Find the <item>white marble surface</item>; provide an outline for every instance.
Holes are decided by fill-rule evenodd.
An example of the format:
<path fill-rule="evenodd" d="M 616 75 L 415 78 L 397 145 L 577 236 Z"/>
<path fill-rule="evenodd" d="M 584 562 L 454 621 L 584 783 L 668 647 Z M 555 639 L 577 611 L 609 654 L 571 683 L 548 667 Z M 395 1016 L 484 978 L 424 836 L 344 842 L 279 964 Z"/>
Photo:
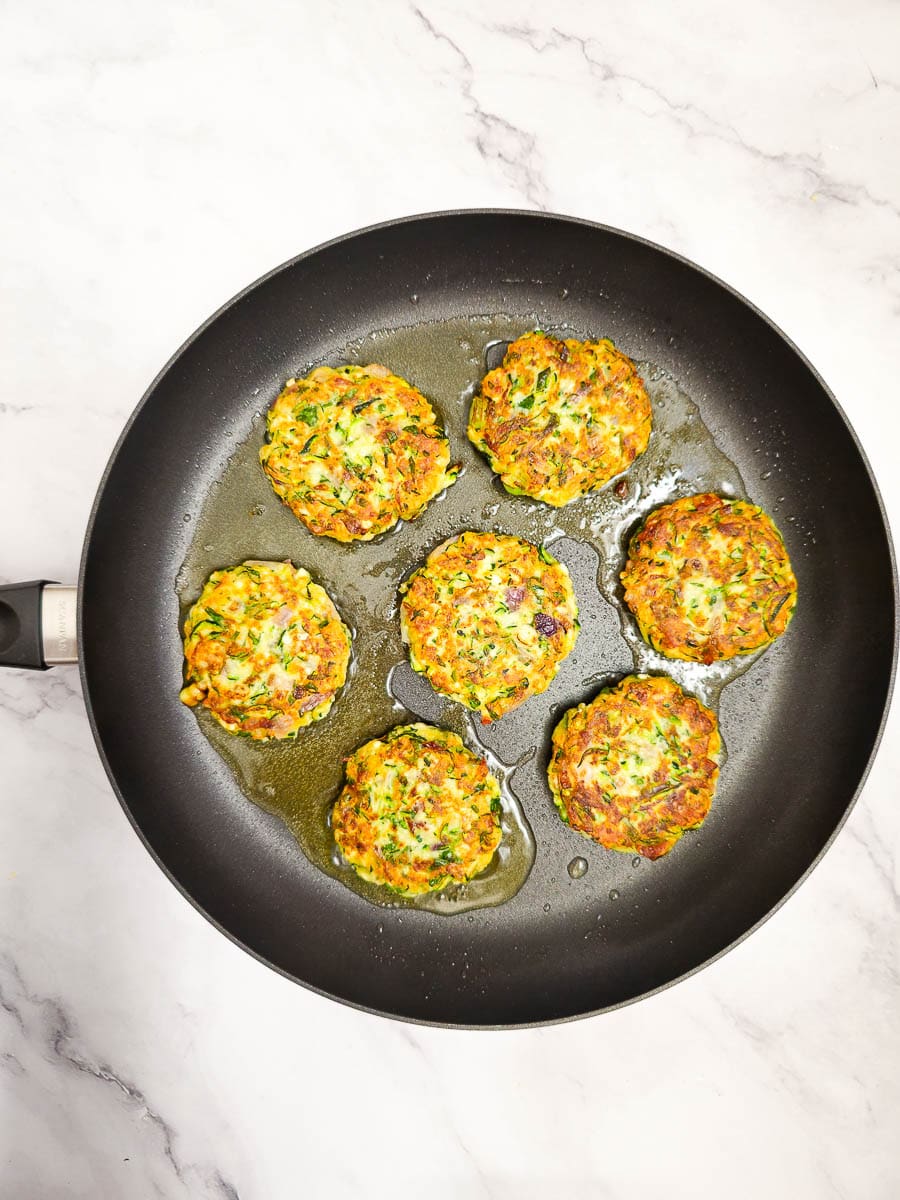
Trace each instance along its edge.
<path fill-rule="evenodd" d="M 0 514 L 0 576 L 74 578 L 91 497 L 116 434 L 151 377 L 188 332 L 244 283 L 303 248 L 350 228 L 408 212 L 477 205 L 539 207 L 597 219 L 660 240 L 723 275 L 787 329 L 838 393 L 872 460 L 896 528 L 900 526 L 900 421 L 896 390 L 900 310 L 900 8 L 884 0 L 837 3 L 534 3 L 421 0 L 420 5 L 209 0 L 188 4 L 8 0 L 0 9 Z M 601 1197 L 892 1198 L 900 1194 L 900 949 L 896 847 L 900 833 L 900 710 L 896 710 L 863 796 L 838 842 L 799 893 L 756 936 L 708 970 L 653 1000 L 587 1023 L 508 1034 L 468 1034 L 405 1026 L 355 1013 L 289 984 L 222 939 L 177 893 L 150 860 L 116 804 L 92 744 L 75 671 L 0 674 L 2 957 L 0 964 L 0 1195 L 18 1198 L 271 1198 L 336 1195 L 529 1198 L 571 1193 Z"/>

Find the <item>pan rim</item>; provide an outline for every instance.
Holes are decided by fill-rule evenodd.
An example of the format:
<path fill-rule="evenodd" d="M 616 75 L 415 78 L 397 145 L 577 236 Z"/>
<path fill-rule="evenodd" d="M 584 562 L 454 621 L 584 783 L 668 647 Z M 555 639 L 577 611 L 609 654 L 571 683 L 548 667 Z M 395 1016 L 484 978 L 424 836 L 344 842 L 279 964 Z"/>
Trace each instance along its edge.
<path fill-rule="evenodd" d="M 96 489 L 85 532 L 78 577 L 77 634 L 79 648 L 83 647 L 83 600 L 85 576 L 94 527 L 111 472 L 130 431 L 164 377 L 188 349 L 224 314 L 270 278 L 321 252 L 358 237 L 397 226 L 450 218 L 481 216 L 525 218 L 577 225 L 626 239 L 674 260 L 722 288 L 771 328 L 804 365 L 834 407 L 863 463 L 880 515 L 886 539 L 891 570 L 892 627 L 891 666 L 883 708 L 866 764 L 841 816 L 822 848 L 785 894 L 753 925 L 709 958 L 659 986 L 613 1004 L 543 1020 L 494 1023 L 451 1022 L 412 1017 L 353 1001 L 307 982 L 274 963 L 233 934 L 206 910 L 174 875 L 148 841 L 120 789 L 105 752 L 95 718 L 84 656 L 80 653 L 78 667 L 90 727 L 102 765 L 125 816 L 154 862 L 189 904 L 233 944 L 282 977 L 322 997 L 373 1016 L 430 1028 L 481 1031 L 520 1030 L 567 1024 L 613 1012 L 651 998 L 688 979 L 723 958 L 764 925 L 801 888 L 831 848 L 858 802 L 881 745 L 896 685 L 900 641 L 900 586 L 897 557 L 885 504 L 866 451 L 836 396 L 810 360 L 781 327 L 742 293 L 708 269 L 681 254 L 635 233 L 584 218 L 532 209 L 477 207 L 415 213 L 363 226 L 320 243 L 270 269 L 224 302 L 184 340 L 153 378 L 127 420 L 111 452 Z"/>

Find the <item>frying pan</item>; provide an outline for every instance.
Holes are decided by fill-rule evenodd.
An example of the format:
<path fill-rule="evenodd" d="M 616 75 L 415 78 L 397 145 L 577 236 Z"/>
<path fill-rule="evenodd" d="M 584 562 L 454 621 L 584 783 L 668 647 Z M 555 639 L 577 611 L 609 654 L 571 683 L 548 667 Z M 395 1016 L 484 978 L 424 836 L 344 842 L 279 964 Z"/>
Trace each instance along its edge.
<path fill-rule="evenodd" d="M 527 212 L 460 211 L 409 218 L 365 229 L 316 248 L 271 272 L 228 303 L 191 337 L 154 380 L 126 427 L 104 474 L 89 522 L 78 585 L 77 653 L 89 717 L 109 777 L 134 829 L 171 880 L 220 930 L 262 961 L 311 989 L 371 1012 L 434 1024 L 493 1027 L 551 1023 L 606 1010 L 647 995 L 693 972 L 738 942 L 780 905 L 817 862 L 849 813 L 875 752 L 889 701 L 896 659 L 896 574 L 885 514 L 865 456 L 832 394 L 795 346 L 753 306 L 706 271 L 645 240 L 588 222 Z M 377 330 L 439 330 L 447 321 L 473 321 L 498 312 L 523 331 L 536 325 L 610 336 L 633 358 L 660 365 L 693 398 L 716 443 L 740 471 L 752 499 L 777 515 L 798 575 L 800 602 L 788 634 L 722 694 L 720 717 L 729 754 L 709 821 L 657 863 L 639 865 L 584 841 L 555 818 L 541 776 L 549 717 L 540 697 L 522 707 L 520 725 L 537 747 L 535 765 L 518 795 L 538 842 L 536 861 L 519 893 L 500 906 L 450 914 L 375 907 L 306 860 L 283 822 L 246 801 L 235 776 L 177 697 L 182 672 L 176 580 L 192 544 L 191 516 L 207 505 L 227 464 L 285 379 L 311 362 L 330 361 Z M 0 657 L 7 665 L 41 667 L 75 658 L 74 591 L 34 583 L 5 589 L 0 598 Z M 558 698 L 567 705 L 593 695 L 590 679 L 626 673 L 630 663 L 616 620 L 600 619 L 582 639 L 583 679 Z M 446 418 L 467 396 L 435 396 Z M 217 551 L 226 566 L 232 529 L 225 524 Z M 582 855 L 590 869 L 574 879 L 565 865 Z M 302 561 L 294 540 L 281 554 Z M 285 532 L 299 525 L 282 509 Z"/>

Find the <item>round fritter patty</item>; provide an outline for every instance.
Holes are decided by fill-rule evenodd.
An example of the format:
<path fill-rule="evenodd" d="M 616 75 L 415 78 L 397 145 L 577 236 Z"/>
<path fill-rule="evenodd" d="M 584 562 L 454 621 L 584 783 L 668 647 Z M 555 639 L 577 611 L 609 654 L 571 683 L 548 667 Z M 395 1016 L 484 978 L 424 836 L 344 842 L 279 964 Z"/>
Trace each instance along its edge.
<path fill-rule="evenodd" d="M 179 696 L 187 706 L 205 705 L 228 732 L 258 740 L 291 738 L 302 727 L 325 716 L 345 680 L 351 649 L 350 635 L 325 590 L 313 582 L 307 572 L 288 563 L 249 560 L 241 565 L 212 573 L 184 625 L 185 685 Z"/>
<path fill-rule="evenodd" d="M 781 535 L 767 514 L 752 504 L 707 493 L 680 499 L 652 512 L 631 540 L 628 560 L 621 576 L 626 604 L 631 610 L 646 641 L 667 657 L 709 663 L 747 653 L 767 645 L 786 630 L 796 603 L 797 585 Z"/>
<path fill-rule="evenodd" d="M 436 548 L 402 587 L 401 622 L 413 669 L 425 675 L 435 689 L 479 713 L 486 724 L 549 686 L 559 666 L 574 645 L 578 629 L 576 600 L 568 570 L 545 550 L 517 537 L 487 532 L 466 532 Z"/>
<path fill-rule="evenodd" d="M 486 375 L 472 403 L 468 427 L 469 438 L 488 458 L 509 493 L 527 495 L 559 507 L 594 489 L 600 488 L 626 469 L 647 446 L 651 430 L 651 403 L 633 362 L 607 339 L 596 341 L 561 340 L 538 330 L 511 342 L 501 366 Z"/>
<path fill-rule="evenodd" d="M 603 690 L 592 702 L 569 709 L 554 731 L 548 781 L 562 819 L 579 832 L 606 847 L 655 859 L 668 852 L 687 829 L 698 827 L 708 813 L 716 785 L 721 744 L 715 715 L 666 676 L 629 676 L 616 686 Z"/>
<path fill-rule="evenodd" d="M 346 783 L 332 813 L 333 834 L 341 852 L 360 877 L 409 895 L 430 892 L 473 878 L 488 866 L 501 839 L 499 786 L 484 760 L 470 751 L 458 735 L 426 724 L 418 723 L 397 727 L 382 738 L 369 741 L 347 759 Z"/>
<path fill-rule="evenodd" d="M 415 388 L 377 363 L 366 366 L 319 367 L 303 379 L 290 379 L 266 416 L 269 441 L 260 449 L 260 460 L 278 496 L 314 534 L 329 536 L 339 541 L 370 540 L 394 525 L 399 519 L 410 520 L 419 514 L 431 499 L 455 480 L 459 466 L 449 466 L 449 444 L 427 399 Z"/>

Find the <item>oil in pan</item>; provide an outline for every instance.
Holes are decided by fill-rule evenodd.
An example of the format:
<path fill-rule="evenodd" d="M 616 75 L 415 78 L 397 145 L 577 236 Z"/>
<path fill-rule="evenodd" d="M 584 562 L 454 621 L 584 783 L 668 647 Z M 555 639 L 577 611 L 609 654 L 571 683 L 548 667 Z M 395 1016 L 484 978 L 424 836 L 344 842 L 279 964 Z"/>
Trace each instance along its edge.
<path fill-rule="evenodd" d="M 565 709 L 593 696 L 599 687 L 630 671 L 667 673 L 706 704 L 716 707 L 723 686 L 748 669 L 758 654 L 707 666 L 665 659 L 644 643 L 622 603 L 618 579 L 629 535 L 647 512 L 669 500 L 703 491 L 748 498 L 737 467 L 718 449 L 695 404 L 668 374 L 648 362 L 637 362 L 653 404 L 653 431 L 647 450 L 617 482 L 561 509 L 507 494 L 465 435 L 469 402 L 488 361 L 494 366 L 503 344 L 535 326 L 534 316 L 494 315 L 448 320 L 374 332 L 329 358 L 330 364 L 380 362 L 418 387 L 433 403 L 450 438 L 452 459 L 463 464 L 459 479 L 412 523 L 402 524 L 373 542 L 345 545 L 312 535 L 274 495 L 257 459 L 265 434 L 265 414 L 258 416 L 204 503 L 176 586 L 183 616 L 213 570 L 251 558 L 288 559 L 304 567 L 328 590 L 353 634 L 353 659 L 347 683 L 327 718 L 300 731 L 295 741 L 259 743 L 227 735 L 201 708 L 196 715 L 206 736 L 229 765 L 246 797 L 284 820 L 310 861 L 372 903 L 452 914 L 506 902 L 524 885 L 536 855 L 532 825 L 557 820 L 543 775 L 550 733 Z M 397 585 L 438 543 L 467 529 L 497 531 L 552 545 L 554 555 L 569 566 L 578 597 L 582 634 L 550 688 L 488 726 L 435 692 L 409 668 L 399 629 Z M 329 826 L 330 809 L 342 785 L 345 757 L 367 740 L 414 719 L 453 729 L 489 761 L 503 788 L 503 840 L 492 865 L 473 881 L 432 895 L 404 898 L 359 879 L 338 854 Z M 562 337 L 602 336 L 603 331 L 555 327 Z M 320 363 L 297 364 L 298 375 Z"/>

